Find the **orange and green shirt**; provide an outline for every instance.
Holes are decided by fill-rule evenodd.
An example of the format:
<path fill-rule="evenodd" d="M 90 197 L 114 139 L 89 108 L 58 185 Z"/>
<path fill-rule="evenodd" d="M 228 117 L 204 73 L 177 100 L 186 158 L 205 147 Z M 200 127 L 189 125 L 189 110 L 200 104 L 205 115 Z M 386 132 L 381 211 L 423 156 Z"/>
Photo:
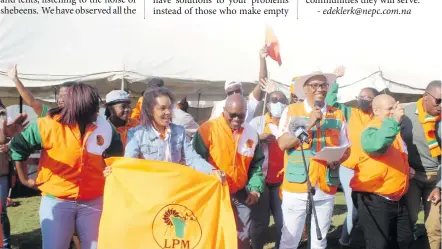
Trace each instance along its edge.
<path fill-rule="evenodd" d="M 39 117 L 42 118 L 47 116 L 47 112 L 51 109 L 50 107 L 46 105 L 42 105 L 42 111 Z"/>
<path fill-rule="evenodd" d="M 198 128 L 193 138 L 193 145 L 196 152 L 205 159 L 217 169 L 225 172 L 226 176 L 226 180 L 229 186 L 231 195 L 246 187 L 250 191 L 263 192 L 264 177 L 262 173 L 262 165 L 265 157 L 261 148 L 257 131 L 251 127 L 248 123 L 244 123 L 242 127 L 237 131 L 233 131 L 228 124 L 223 115 L 219 117 L 208 121 Z"/>
<path fill-rule="evenodd" d="M 98 116 L 97 121 L 91 124 L 86 127 L 85 133 L 82 138 L 78 125 L 64 125 L 57 121 L 58 116 L 50 117 L 38 118 L 36 123 L 32 123 L 20 134 L 12 139 L 10 147 L 11 153 L 11 159 L 15 161 L 24 161 L 36 150 L 41 150 L 41 154 L 39 164 L 36 183 L 42 194 L 66 200 L 90 200 L 102 196 L 104 188 L 105 179 L 103 175 L 103 171 L 105 167 L 104 155 L 109 157 L 116 156 L 124 156 L 124 151 L 119 135 L 105 118 Z"/>
<path fill-rule="evenodd" d="M 361 148 L 361 133 L 372 119 L 372 114 L 364 112 L 357 108 L 353 108 L 337 102 L 337 97 L 339 85 L 335 83 L 332 88 L 328 93 L 326 99 L 326 104 L 335 107 L 341 110 L 344 115 L 348 125 L 348 133 L 349 139 L 352 143 L 351 147 L 351 151 L 349 156 L 346 161 L 341 164 L 347 168 L 353 169 L 357 163 L 359 158 L 363 152 Z"/>
<path fill-rule="evenodd" d="M 300 146 L 295 147 L 285 151 L 284 160 L 284 170 L 285 174 L 281 189 L 288 192 L 295 193 L 307 193 L 307 177 L 309 177 L 312 186 L 316 186 L 322 191 L 327 194 L 332 195 L 336 193 L 339 182 L 339 174 L 338 170 L 329 169 L 327 161 L 318 160 L 314 158 L 315 153 L 320 151 L 325 147 L 335 147 L 348 145 L 345 120 L 343 113 L 338 109 L 327 105 L 321 110 L 323 113 L 323 118 L 320 123 L 320 128 L 313 127 L 308 132 L 310 143 L 302 145 L 305 154 L 306 162 L 309 171 L 308 175 L 305 170 Z M 280 135 L 287 133 L 289 124 L 291 118 L 296 117 L 304 118 L 308 121 L 309 117 L 308 102 L 289 105 L 282 114 L 280 122 Z"/>
<path fill-rule="evenodd" d="M 377 194 L 395 201 L 399 201 L 403 195 L 407 192 L 409 184 L 409 171 L 408 156 L 406 148 L 400 134 L 400 126 L 393 118 L 387 118 L 382 121 L 376 118 L 369 123 L 367 128 L 362 133 L 361 140 L 361 144 L 364 154 L 360 157 L 358 162 L 355 167 L 355 174 L 350 183 L 350 186 L 353 191 L 365 192 Z"/>

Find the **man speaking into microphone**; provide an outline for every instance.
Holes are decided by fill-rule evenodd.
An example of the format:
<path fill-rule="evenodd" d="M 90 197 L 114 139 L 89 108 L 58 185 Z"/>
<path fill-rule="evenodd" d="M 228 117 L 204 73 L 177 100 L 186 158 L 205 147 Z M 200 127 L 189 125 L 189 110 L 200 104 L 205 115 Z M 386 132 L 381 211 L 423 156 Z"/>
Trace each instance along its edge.
<path fill-rule="evenodd" d="M 307 179 L 308 175 L 315 194 L 313 199 L 317 214 L 319 227 L 322 237 L 321 241 L 317 239 L 316 226 L 313 215 L 311 222 L 311 238 L 311 248 L 318 249 L 325 249 L 327 245 L 326 236 L 330 226 L 333 212 L 335 194 L 339 183 L 338 171 L 341 164 L 349 155 L 348 149 L 340 161 L 329 162 L 313 159 L 314 155 L 325 147 L 336 147 L 348 145 L 346 127 L 344 115 L 340 110 L 325 104 L 325 98 L 330 85 L 336 81 L 336 75 L 316 72 L 311 74 L 302 76 L 296 79 L 294 87 L 295 94 L 306 100 L 302 103 L 297 103 L 289 105 L 282 114 L 279 126 L 281 136 L 278 139 L 278 145 L 284 152 L 284 169 L 285 173 L 282 185 L 282 208 L 284 222 L 280 244 L 280 249 L 296 249 L 301 237 L 306 217 L 306 203 L 308 194 Z M 308 141 L 300 143 L 297 136 L 300 132 L 295 132 L 289 129 L 294 129 L 295 124 L 299 124 L 301 119 L 305 119 L 305 131 L 308 135 Z M 305 172 L 300 145 L 303 146 L 306 162 L 309 172 Z"/>

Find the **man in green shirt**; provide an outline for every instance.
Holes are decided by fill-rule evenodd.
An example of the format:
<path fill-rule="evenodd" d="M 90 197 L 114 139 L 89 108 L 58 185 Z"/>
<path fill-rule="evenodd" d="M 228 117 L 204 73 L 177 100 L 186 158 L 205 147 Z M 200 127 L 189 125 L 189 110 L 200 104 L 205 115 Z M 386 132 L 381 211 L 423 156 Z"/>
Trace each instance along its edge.
<path fill-rule="evenodd" d="M 26 104 L 33 108 L 36 114 L 40 117 L 45 117 L 47 112 L 50 108 L 50 107 L 39 102 L 37 100 L 30 91 L 26 89 L 18 77 L 17 66 L 9 68 L 8 74 L 9 78 L 14 82 L 19 93 L 21 97 L 22 97 Z M 68 88 L 76 83 L 73 82 L 66 82 L 59 87 L 58 97 L 57 101 L 57 105 L 62 106 L 64 105 L 64 97 L 66 96 Z"/>

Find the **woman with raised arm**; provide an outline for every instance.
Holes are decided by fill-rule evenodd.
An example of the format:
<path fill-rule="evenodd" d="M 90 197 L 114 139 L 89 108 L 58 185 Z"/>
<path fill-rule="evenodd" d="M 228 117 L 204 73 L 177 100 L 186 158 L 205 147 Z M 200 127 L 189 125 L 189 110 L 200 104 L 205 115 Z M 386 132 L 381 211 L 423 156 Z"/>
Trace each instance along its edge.
<path fill-rule="evenodd" d="M 40 117 L 45 117 L 50 107 L 44 105 L 37 100 L 28 89 L 27 90 L 21 81 L 18 76 L 17 65 L 12 66 L 14 67 L 9 68 L 8 72 L 8 76 L 14 83 L 21 97 L 22 97 L 26 104 L 33 108 L 34 112 Z M 74 82 L 65 82 L 59 86 L 58 96 L 57 101 L 57 106 L 63 106 L 65 101 L 65 97 L 67 93 L 69 87 L 75 84 Z"/>
<path fill-rule="evenodd" d="M 39 211 L 43 242 L 43 249 L 68 249 L 75 230 L 80 240 L 82 249 L 97 249 L 98 230 L 102 210 L 104 185 L 105 181 L 102 172 L 105 167 L 103 155 L 114 156 L 123 156 L 123 147 L 119 135 L 105 119 L 98 115 L 100 98 L 97 89 L 91 86 L 80 83 L 74 85 L 68 90 L 64 105 L 49 110 L 47 117 L 39 118 L 36 123 L 32 123 L 20 134 L 12 139 L 10 147 L 12 160 L 16 162 L 17 173 L 21 182 L 29 188 L 37 187 L 42 193 L 42 197 Z M 36 181 L 29 179 L 23 163 L 35 150 L 42 150 Z"/>

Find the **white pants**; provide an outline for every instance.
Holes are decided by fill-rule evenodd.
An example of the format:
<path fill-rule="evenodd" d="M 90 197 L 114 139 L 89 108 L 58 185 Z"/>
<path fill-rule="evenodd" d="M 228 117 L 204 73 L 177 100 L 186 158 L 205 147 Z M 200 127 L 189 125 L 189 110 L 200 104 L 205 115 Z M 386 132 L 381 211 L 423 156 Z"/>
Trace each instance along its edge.
<path fill-rule="evenodd" d="M 282 209 L 284 222 L 283 223 L 282 235 L 280 243 L 280 249 L 297 249 L 301 238 L 306 218 L 306 198 L 299 198 L 299 193 L 292 193 L 283 191 Z M 316 230 L 316 226 L 313 213 L 311 219 L 311 249 L 325 249 L 327 245 L 326 237 L 331 224 L 334 205 L 334 196 L 323 200 L 314 200 L 318 221 L 322 237 L 322 240 L 317 240 Z"/>

